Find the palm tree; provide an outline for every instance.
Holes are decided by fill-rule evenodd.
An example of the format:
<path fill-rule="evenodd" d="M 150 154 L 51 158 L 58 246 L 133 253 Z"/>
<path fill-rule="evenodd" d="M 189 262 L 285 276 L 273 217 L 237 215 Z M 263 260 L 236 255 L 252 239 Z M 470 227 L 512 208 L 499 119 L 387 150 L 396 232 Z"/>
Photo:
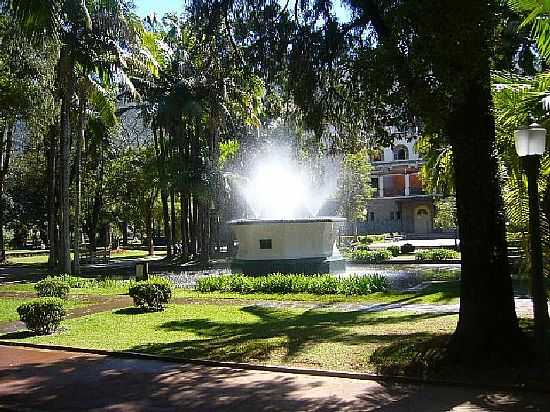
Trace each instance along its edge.
<path fill-rule="evenodd" d="M 115 80 L 126 85 L 133 95 L 135 90 L 128 76 L 122 68 L 127 66 L 129 59 L 131 68 L 155 67 L 151 53 L 132 53 L 140 44 L 139 38 L 145 32 L 135 17 L 131 15 L 128 2 L 121 0 L 92 0 L 88 1 L 74 0 L 5 0 L 1 3 L 12 15 L 19 24 L 27 37 L 34 42 L 55 41 L 60 43 L 60 50 L 58 62 L 58 86 L 61 104 L 60 125 L 60 150 L 59 181 L 60 227 L 59 270 L 67 273 L 71 272 L 70 251 L 69 202 L 71 133 L 71 113 L 76 110 L 73 106 L 73 97 L 77 89 L 78 76 L 76 69 L 81 67 L 80 78 L 95 74 L 95 79 Z M 86 104 L 82 100 L 80 122 L 81 128 L 85 123 L 84 115 Z M 50 260 L 55 259 L 54 247 L 50 246 Z M 81 94 L 81 98 L 86 99 L 86 93 Z"/>

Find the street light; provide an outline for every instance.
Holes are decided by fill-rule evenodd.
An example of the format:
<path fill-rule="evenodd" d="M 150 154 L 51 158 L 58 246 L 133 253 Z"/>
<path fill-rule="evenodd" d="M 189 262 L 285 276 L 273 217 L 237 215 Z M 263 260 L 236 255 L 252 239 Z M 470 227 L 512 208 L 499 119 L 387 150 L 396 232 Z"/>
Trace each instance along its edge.
<path fill-rule="evenodd" d="M 540 165 L 540 157 L 544 154 L 546 141 L 546 129 L 533 122 L 529 127 L 515 131 L 515 147 L 518 155 L 523 161 L 523 166 L 526 172 L 528 179 L 529 211 L 529 228 L 531 243 L 531 264 L 532 294 L 535 328 L 535 339 L 539 361 L 539 366 L 543 369 L 545 358 L 545 328 L 548 324 L 549 318 L 548 313 L 547 298 L 544 285 L 543 270 L 543 259 L 541 242 L 540 219 L 540 210 L 537 183 Z"/>

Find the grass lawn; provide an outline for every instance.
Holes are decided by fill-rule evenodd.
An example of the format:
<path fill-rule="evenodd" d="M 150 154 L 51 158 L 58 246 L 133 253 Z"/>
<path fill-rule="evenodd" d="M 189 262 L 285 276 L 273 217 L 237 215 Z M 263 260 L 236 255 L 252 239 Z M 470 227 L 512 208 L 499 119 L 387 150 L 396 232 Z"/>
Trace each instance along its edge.
<path fill-rule="evenodd" d="M 133 351 L 182 357 L 273 364 L 356 371 L 375 371 L 370 359 L 375 350 L 412 336 L 439 336 L 453 331 L 457 321 L 457 315 L 425 314 L 415 314 L 404 312 L 380 313 L 348 312 L 328 312 L 297 309 L 270 309 L 253 306 L 227 305 L 220 311 L 220 306 L 204 304 L 188 305 L 169 305 L 165 312 L 143 313 L 131 308 L 96 314 L 63 322 L 65 330 L 52 336 L 29 336 L 24 333 L 4 335 L 0 339 L 81 347 Z"/>
<path fill-rule="evenodd" d="M 19 320 L 19 316 L 16 310 L 18 306 L 32 299 L 10 298 L 0 298 L 0 322 L 9 322 Z M 82 306 L 86 303 L 84 301 L 71 299 L 67 301 L 65 305 L 66 309 L 71 309 Z"/>
<path fill-rule="evenodd" d="M 8 264 L 29 265 L 43 265 L 47 264 L 48 260 L 48 256 L 46 255 L 31 256 L 19 257 L 10 257 L 8 254 Z M 111 260 L 119 260 L 130 259 L 143 258 L 148 256 L 148 252 L 144 250 L 124 250 L 122 249 L 118 251 L 112 251 L 111 256 Z M 154 255 L 161 256 L 166 255 L 166 251 L 156 251 Z M 71 260 L 73 256 L 71 252 Z"/>

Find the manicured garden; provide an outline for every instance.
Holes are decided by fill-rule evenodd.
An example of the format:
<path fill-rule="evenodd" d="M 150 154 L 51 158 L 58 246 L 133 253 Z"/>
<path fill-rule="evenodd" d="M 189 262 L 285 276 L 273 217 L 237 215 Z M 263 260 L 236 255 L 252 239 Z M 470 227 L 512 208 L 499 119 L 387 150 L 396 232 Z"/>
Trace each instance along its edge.
<path fill-rule="evenodd" d="M 129 308 L 95 314 L 65 321 L 61 332 L 47 336 L 30 336 L 21 333 L 0 337 L 12 341 L 27 342 L 122 351 L 130 351 L 193 358 L 300 366 L 318 368 L 360 371 L 375 371 L 376 367 L 369 359 L 376 349 L 398 341 L 412 334 L 435 335 L 450 333 L 456 325 L 457 316 L 436 314 L 415 314 L 403 312 L 381 313 L 312 311 L 307 309 L 274 309 L 257 306 L 196 304 L 184 305 L 169 305 L 164 312 L 147 312 L 134 308 Z"/>
<path fill-rule="evenodd" d="M 175 298 L 209 299 L 274 300 L 299 301 L 312 301 L 330 303 L 343 302 L 390 303 L 398 301 L 409 301 L 413 303 L 457 303 L 459 294 L 456 271 L 429 271 L 423 280 L 436 279 L 440 281 L 416 292 L 411 292 L 391 290 L 385 278 L 376 275 L 360 277 L 352 276 L 342 279 L 332 276 L 291 276 L 245 277 L 236 275 L 216 276 L 200 278 L 195 289 L 174 288 L 171 295 Z M 69 276 L 57 276 L 56 279 L 61 279 L 70 286 L 70 297 L 74 299 L 83 295 L 105 296 L 114 295 L 127 295 L 129 288 L 135 284 L 134 280 L 124 280 L 108 278 L 98 279 Z M 21 283 L 0 285 L 0 292 L 21 293 L 35 293 L 35 283 Z"/>
<path fill-rule="evenodd" d="M 176 288 L 164 277 L 153 277 L 148 281 L 79 278 L 71 276 L 49 277 L 35 284 L 1 286 L 0 292 L 10 288 L 12 295 L 25 294 L 28 298 L 0 297 L 0 322 L 18 320 L 18 312 L 30 331 L 22 330 L 0 335 L 4 341 L 135 352 L 175 357 L 281 365 L 313 368 L 421 376 L 437 361 L 457 323 L 458 316 L 435 310 L 422 314 L 406 308 L 366 312 L 354 304 L 377 303 L 424 303 L 435 304 L 456 303 L 459 294 L 458 285 L 453 273 L 431 274 L 448 280 L 436 281 L 420 292 L 392 292 L 385 278 L 378 275 L 342 278 L 331 276 L 280 275 L 249 277 L 238 275 L 209 276 L 199 279 L 195 290 Z M 119 307 L 69 319 L 65 317 L 67 309 L 83 304 L 82 298 L 90 294 L 100 299 L 110 299 L 119 294 L 132 297 L 135 305 L 131 307 L 127 298 L 117 300 Z M 448 378 L 453 377 L 442 367 L 432 368 Z M 29 300 L 31 287 L 42 298 Z M 531 328 L 531 321 L 521 321 L 524 328 Z"/>

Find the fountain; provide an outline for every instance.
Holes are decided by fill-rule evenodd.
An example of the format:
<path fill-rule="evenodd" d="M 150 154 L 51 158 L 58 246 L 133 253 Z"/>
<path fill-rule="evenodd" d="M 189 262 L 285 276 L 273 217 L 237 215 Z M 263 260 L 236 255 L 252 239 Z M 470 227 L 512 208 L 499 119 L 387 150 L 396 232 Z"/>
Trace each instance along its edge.
<path fill-rule="evenodd" d="M 310 171 L 279 155 L 276 159 L 264 160 L 261 165 L 255 169 L 254 177 L 241 190 L 255 216 L 253 219 L 240 219 L 227 222 L 232 228 L 239 245 L 237 254 L 232 261 L 231 268 L 234 273 L 253 274 L 284 273 L 302 273 L 306 274 L 327 273 L 336 273 L 345 271 L 345 261 L 336 247 L 338 229 L 346 220 L 339 217 L 316 217 L 324 201 L 336 190 L 337 170 L 330 170 L 331 181 L 314 182 Z"/>
<path fill-rule="evenodd" d="M 344 272 L 345 268 L 345 261 L 336 247 L 337 234 L 338 226 L 346 219 L 334 217 L 320 217 L 318 218 L 272 219 L 242 219 L 229 222 L 239 243 L 238 252 L 232 262 L 231 268 L 234 273 L 253 274 L 282 273 L 302 273 L 307 274 Z"/>

